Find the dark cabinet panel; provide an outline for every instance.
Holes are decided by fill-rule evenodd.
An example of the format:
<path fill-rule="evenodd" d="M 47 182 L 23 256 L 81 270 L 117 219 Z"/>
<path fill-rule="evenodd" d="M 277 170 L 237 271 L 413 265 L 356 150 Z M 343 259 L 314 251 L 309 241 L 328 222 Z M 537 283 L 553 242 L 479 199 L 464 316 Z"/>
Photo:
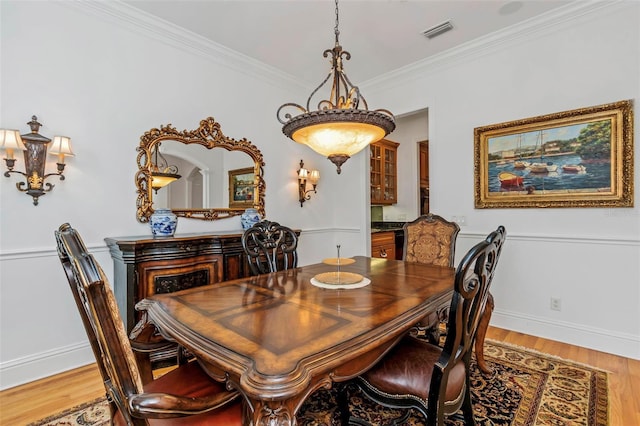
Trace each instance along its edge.
<path fill-rule="evenodd" d="M 139 319 L 134 307 L 137 302 L 152 294 L 170 292 L 249 276 L 250 272 L 244 256 L 241 244 L 241 233 L 231 232 L 215 234 L 190 234 L 167 238 L 129 237 L 105 238 L 114 264 L 114 293 L 128 333 Z"/>

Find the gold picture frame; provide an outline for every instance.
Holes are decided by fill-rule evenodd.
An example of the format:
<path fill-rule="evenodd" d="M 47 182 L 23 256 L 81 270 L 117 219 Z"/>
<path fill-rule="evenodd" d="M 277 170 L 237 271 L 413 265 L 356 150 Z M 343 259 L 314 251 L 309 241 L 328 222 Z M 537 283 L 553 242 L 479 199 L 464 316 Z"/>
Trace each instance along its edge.
<path fill-rule="evenodd" d="M 255 182 L 255 171 L 253 167 L 239 169 L 229 170 L 229 208 L 247 208 L 254 207 L 256 198 L 256 192 L 257 186 Z"/>
<path fill-rule="evenodd" d="M 633 109 L 631 99 L 618 102 L 474 128 L 474 174 L 475 184 L 474 199 L 476 208 L 602 207 L 633 207 Z"/>

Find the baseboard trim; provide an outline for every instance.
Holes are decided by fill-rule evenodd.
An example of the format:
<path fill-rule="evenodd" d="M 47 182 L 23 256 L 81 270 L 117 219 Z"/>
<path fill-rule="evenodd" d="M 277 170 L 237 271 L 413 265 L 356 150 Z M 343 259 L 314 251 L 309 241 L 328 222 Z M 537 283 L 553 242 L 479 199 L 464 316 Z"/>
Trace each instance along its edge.
<path fill-rule="evenodd" d="M 490 325 L 501 328 L 547 339 L 583 347 L 624 357 L 640 360 L 640 339 L 635 335 L 623 333 L 617 333 L 610 330 L 600 329 L 562 321 L 551 321 L 547 319 L 533 316 L 529 316 L 510 311 L 495 309 L 491 318 Z"/>
<path fill-rule="evenodd" d="M 19 358 L 6 362 L 0 363 L 0 390 L 4 390 L 83 366 L 90 364 L 95 363 L 95 357 L 88 343 L 78 343 L 71 345 L 65 346 L 25 357 Z"/>

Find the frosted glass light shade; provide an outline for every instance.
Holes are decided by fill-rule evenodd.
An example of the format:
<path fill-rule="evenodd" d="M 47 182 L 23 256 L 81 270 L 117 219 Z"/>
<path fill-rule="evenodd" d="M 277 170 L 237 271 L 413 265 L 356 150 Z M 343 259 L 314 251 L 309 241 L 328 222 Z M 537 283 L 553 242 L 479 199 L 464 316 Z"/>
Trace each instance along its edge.
<path fill-rule="evenodd" d="M 340 174 L 342 164 L 351 156 L 359 152 L 369 144 L 378 141 L 395 129 L 395 121 L 392 115 L 383 112 L 355 109 L 328 109 L 299 114 L 284 121 L 283 133 L 296 142 L 307 145 L 316 152 L 329 158 L 337 167 L 338 174 Z M 289 105 L 285 104 L 281 109 Z"/>
<path fill-rule="evenodd" d="M 352 122 L 328 122 L 316 124 L 301 128 L 293 133 L 290 137 L 296 142 L 307 145 L 316 152 L 322 155 L 327 156 L 338 154 L 351 156 L 359 152 L 371 143 L 382 139 L 385 135 L 385 130 L 376 125 L 366 123 Z"/>

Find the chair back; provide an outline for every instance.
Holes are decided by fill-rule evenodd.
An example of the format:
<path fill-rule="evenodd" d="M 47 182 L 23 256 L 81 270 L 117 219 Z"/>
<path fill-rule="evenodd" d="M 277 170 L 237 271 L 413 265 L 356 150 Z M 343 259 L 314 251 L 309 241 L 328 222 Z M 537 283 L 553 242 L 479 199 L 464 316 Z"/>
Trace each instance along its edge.
<path fill-rule="evenodd" d="M 448 331 L 440 358 L 434 367 L 429 397 L 429 401 L 437 404 L 446 389 L 449 372 L 460 362 L 464 362 L 468 377 L 469 366 L 471 357 L 473 344 L 480 319 L 484 311 L 490 287 L 506 236 L 506 231 L 503 226 L 499 226 L 496 231 L 489 234 L 484 241 L 480 242 L 468 251 L 457 268 L 455 275 L 454 292 L 449 310 Z"/>
<path fill-rule="evenodd" d="M 431 214 L 427 214 L 419 217 L 413 221 L 404 225 L 404 237 L 403 260 L 441 266 L 448 266 L 452 267 L 454 263 L 456 239 L 460 229 L 457 223 L 448 221 L 440 216 Z"/>
<path fill-rule="evenodd" d="M 251 227 L 244 232 L 241 239 L 243 248 L 253 275 L 279 271 L 297 267 L 297 248 L 298 238 L 295 232 L 291 229 L 276 222 L 266 220 L 262 220 Z"/>
<path fill-rule="evenodd" d="M 128 416 L 128 396 L 142 393 L 143 384 L 127 334 L 117 308 L 116 300 L 104 272 L 87 249 L 79 234 L 66 222 L 55 232 L 58 254 L 69 283 L 99 368 L 110 404 L 112 418 L 116 411 L 115 405 L 124 416 Z"/>

